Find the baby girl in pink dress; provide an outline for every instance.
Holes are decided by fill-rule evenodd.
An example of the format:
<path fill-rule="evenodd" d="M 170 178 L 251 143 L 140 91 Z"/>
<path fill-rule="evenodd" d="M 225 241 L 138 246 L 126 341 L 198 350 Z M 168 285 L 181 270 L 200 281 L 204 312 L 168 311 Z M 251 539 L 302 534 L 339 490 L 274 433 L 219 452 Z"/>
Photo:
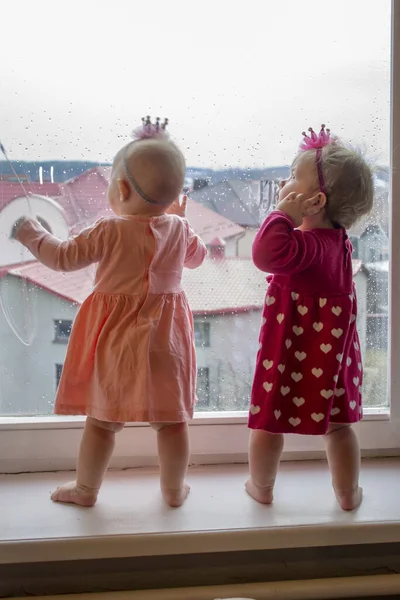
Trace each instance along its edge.
<path fill-rule="evenodd" d="M 343 510 L 352 510 L 361 503 L 362 493 L 359 483 L 360 453 L 356 437 L 351 425 L 362 418 L 361 388 L 362 382 L 362 364 L 359 338 L 356 330 L 357 302 L 352 276 L 351 245 L 345 230 L 371 210 L 373 199 L 373 179 L 371 170 L 359 153 L 330 137 L 329 131 L 322 126 L 320 134 L 307 135 L 293 164 L 290 178 L 281 185 L 278 208 L 267 216 L 253 243 L 253 261 L 259 269 L 271 274 L 265 302 L 249 416 L 251 432 L 249 453 L 250 479 L 246 485 L 247 492 L 260 503 L 272 503 L 273 489 L 283 446 L 283 434 L 325 435 L 327 456 L 337 499 Z"/>
<path fill-rule="evenodd" d="M 115 433 L 121 430 L 126 422 L 149 422 L 157 432 L 162 494 L 169 506 L 181 506 L 190 490 L 184 481 L 189 458 L 188 421 L 192 418 L 195 404 L 196 364 L 192 315 L 181 282 L 183 267 L 196 268 L 202 264 L 207 249 L 185 219 L 185 201 L 181 206 L 178 198 L 184 183 L 185 161 L 181 151 L 169 138 L 163 125 L 151 123 L 149 119 L 135 133 L 135 139 L 120 150 L 114 160 L 108 194 L 109 204 L 116 216 L 101 219 L 68 241 L 61 241 L 50 234 L 36 221 L 25 219 L 15 235 L 43 264 L 54 270 L 73 271 L 98 263 L 93 293 L 84 301 L 75 320 L 55 404 L 55 414 L 87 416 L 77 464 L 77 480 L 59 487 L 51 496 L 54 501 L 94 506 L 114 448 Z"/>

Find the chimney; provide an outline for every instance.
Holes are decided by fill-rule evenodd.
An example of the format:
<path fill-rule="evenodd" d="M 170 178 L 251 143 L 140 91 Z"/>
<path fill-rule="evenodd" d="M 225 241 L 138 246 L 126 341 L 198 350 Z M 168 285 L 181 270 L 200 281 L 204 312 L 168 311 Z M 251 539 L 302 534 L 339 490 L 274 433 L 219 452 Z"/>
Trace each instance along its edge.
<path fill-rule="evenodd" d="M 217 237 L 211 241 L 208 245 L 210 256 L 213 260 L 221 260 L 225 258 L 225 242 L 219 238 Z"/>

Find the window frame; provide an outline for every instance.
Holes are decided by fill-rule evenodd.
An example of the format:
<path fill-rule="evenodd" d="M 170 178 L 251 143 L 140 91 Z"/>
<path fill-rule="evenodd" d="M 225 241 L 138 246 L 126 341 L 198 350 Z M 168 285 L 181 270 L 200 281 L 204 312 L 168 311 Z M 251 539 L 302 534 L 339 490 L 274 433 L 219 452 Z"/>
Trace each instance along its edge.
<path fill-rule="evenodd" d="M 0 417 L 0 472 L 9 473 L 73 469 L 84 424 L 84 417 Z M 389 456 L 400 455 L 400 314 L 397 308 L 400 295 L 400 224 L 400 203 L 391 201 L 390 241 L 389 306 L 390 319 L 389 336 L 389 397 L 391 401 L 391 410 L 367 409 L 365 419 L 355 426 L 363 453 L 369 456 Z M 196 414 L 190 426 L 191 436 L 192 463 L 199 464 L 244 462 L 247 455 L 248 431 L 246 425 L 247 413 L 213 413 L 201 412 Z M 392 0 L 391 95 L 391 198 L 400 198 L 400 0 Z M 153 465 L 157 463 L 155 436 L 148 424 L 134 423 L 128 425 L 117 437 L 116 447 L 111 467 L 122 468 Z M 284 459 L 312 459 L 320 456 L 323 449 L 323 439 L 313 436 L 287 436 Z"/>

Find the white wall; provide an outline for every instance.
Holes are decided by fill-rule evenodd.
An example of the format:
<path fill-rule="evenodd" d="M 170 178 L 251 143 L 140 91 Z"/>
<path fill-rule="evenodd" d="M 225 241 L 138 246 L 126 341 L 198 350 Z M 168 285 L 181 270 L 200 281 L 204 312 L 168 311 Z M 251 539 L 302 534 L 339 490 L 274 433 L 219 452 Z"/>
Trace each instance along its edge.
<path fill-rule="evenodd" d="M 67 345 L 54 342 L 54 320 L 71 320 L 75 317 L 78 307 L 69 302 L 47 292 L 30 286 L 28 310 L 33 314 L 35 336 L 31 346 L 26 347 L 15 337 L 0 310 L 0 415 L 17 414 L 31 415 L 52 413 L 56 384 L 55 364 L 64 362 Z M 199 368 L 208 366 L 210 378 L 210 401 L 209 410 L 245 410 L 249 399 L 253 375 L 261 317 L 261 310 L 233 315 L 212 316 L 194 319 L 210 322 L 210 347 L 196 347 Z M 0 297 L 9 307 L 18 328 L 23 330 L 26 321 L 21 292 L 21 280 L 13 276 L 7 276 L 0 280 Z M 366 275 L 361 272 L 355 277 L 359 307 L 358 325 L 365 357 L 366 317 Z"/>
<path fill-rule="evenodd" d="M 56 378 L 55 363 L 64 363 L 66 344 L 54 343 L 54 319 L 73 319 L 77 310 L 76 306 L 42 290 L 29 286 L 29 301 L 28 310 L 24 309 L 21 293 L 21 280 L 13 275 L 0 279 L 0 297 L 11 309 L 11 313 L 17 327 L 23 333 L 27 321 L 25 314 L 32 314 L 34 321 L 34 338 L 31 346 L 26 347 L 17 339 L 7 323 L 2 312 L 0 312 L 0 414 L 22 414 L 26 415 L 51 414 L 56 387 Z"/>
<path fill-rule="evenodd" d="M 254 228 L 246 228 L 244 236 L 240 238 L 238 243 L 237 252 L 238 257 L 243 258 L 252 258 L 252 245 L 258 229 Z"/>
<path fill-rule="evenodd" d="M 258 338 L 261 321 L 261 310 L 231 315 L 226 315 L 194 318 L 197 320 L 210 322 L 210 347 L 196 347 L 198 368 L 209 367 L 210 383 L 210 399 L 209 410 L 245 410 L 248 404 L 254 370 L 256 353 L 258 345 Z"/>

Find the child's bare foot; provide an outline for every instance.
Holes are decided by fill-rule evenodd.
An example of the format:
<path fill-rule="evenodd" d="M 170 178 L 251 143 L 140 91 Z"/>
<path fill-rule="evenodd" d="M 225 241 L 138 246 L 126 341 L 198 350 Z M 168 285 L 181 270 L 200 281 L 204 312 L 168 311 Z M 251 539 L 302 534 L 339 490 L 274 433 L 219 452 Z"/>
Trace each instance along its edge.
<path fill-rule="evenodd" d="M 363 496 L 363 491 L 361 487 L 358 487 L 355 491 L 343 493 L 336 493 L 336 497 L 339 504 L 341 508 L 345 511 L 351 511 L 356 509 L 361 504 Z"/>
<path fill-rule="evenodd" d="M 260 488 L 253 483 L 250 478 L 245 484 L 245 488 L 248 494 L 254 499 L 258 502 L 264 504 L 271 504 L 273 501 L 273 489 L 269 487 L 267 488 Z"/>
<path fill-rule="evenodd" d="M 81 490 L 75 480 L 59 487 L 52 493 L 51 498 L 54 502 L 75 504 L 84 507 L 92 507 L 95 505 L 97 498 L 97 493 L 91 491 Z"/>
<path fill-rule="evenodd" d="M 161 489 L 163 497 L 165 501 L 169 506 L 174 508 L 179 507 L 183 504 L 187 497 L 190 491 L 190 486 L 184 483 L 182 489 L 178 490 L 165 489 Z"/>

